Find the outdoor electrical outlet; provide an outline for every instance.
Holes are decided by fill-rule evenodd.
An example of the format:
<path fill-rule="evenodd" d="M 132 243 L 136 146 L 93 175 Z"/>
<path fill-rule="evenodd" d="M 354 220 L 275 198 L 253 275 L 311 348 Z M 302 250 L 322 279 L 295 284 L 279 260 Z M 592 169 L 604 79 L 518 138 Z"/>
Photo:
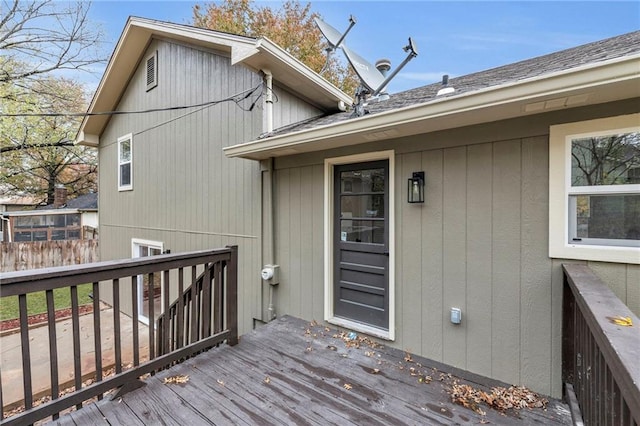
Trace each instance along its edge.
<path fill-rule="evenodd" d="M 461 310 L 460 308 L 451 308 L 450 319 L 452 324 L 460 324 L 461 322 L 462 315 Z"/>

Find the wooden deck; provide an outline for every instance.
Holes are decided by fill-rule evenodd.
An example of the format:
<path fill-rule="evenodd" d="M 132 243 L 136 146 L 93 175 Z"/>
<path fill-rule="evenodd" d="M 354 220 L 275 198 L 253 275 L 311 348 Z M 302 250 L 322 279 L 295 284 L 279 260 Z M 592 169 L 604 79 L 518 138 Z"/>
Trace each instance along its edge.
<path fill-rule="evenodd" d="M 484 390 L 504 384 L 459 370 L 391 348 L 379 347 L 367 340 L 357 345 L 337 331 L 290 317 L 283 317 L 242 337 L 237 347 L 222 346 L 201 354 L 144 380 L 147 385 L 112 401 L 108 398 L 62 416 L 54 424 L 67 425 L 81 425 L 222 424 L 371 425 L 430 424 L 571 424 L 570 412 L 562 402 L 551 400 L 546 409 L 509 410 L 506 415 L 482 405 L 483 415 L 452 402 L 449 390 L 454 381 Z M 183 384 L 164 384 L 163 379 L 188 374 L 188 382 Z"/>

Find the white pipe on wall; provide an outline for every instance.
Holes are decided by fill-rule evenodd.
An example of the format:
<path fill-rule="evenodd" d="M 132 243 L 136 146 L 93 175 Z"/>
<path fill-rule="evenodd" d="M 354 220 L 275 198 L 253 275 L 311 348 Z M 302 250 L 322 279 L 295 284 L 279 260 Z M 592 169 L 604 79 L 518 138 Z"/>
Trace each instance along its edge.
<path fill-rule="evenodd" d="M 269 133 L 273 131 L 273 76 L 270 70 L 264 69 L 262 70 L 263 74 L 264 72 L 266 89 L 265 98 L 265 110 L 266 128 L 266 132 Z"/>

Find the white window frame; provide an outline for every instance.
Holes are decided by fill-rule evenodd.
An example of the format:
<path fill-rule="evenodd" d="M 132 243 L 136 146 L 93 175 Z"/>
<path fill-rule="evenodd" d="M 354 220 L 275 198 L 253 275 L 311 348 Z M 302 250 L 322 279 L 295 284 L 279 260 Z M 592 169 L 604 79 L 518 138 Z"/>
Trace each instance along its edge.
<path fill-rule="evenodd" d="M 133 189 L 133 142 L 132 133 L 130 133 L 117 139 L 117 169 L 118 191 L 129 191 Z M 129 161 L 121 161 L 121 146 L 123 142 L 129 140 L 130 152 L 130 157 Z M 130 170 L 129 183 L 123 185 L 121 179 L 121 167 L 126 164 L 129 164 Z"/>
<path fill-rule="evenodd" d="M 140 253 L 140 248 L 143 246 L 155 249 L 160 250 L 161 254 L 164 253 L 164 243 L 160 241 L 156 241 L 137 238 L 131 238 L 131 258 L 141 258 Z M 144 324 L 149 325 L 149 318 L 143 315 L 142 300 L 142 282 L 143 278 L 142 275 L 138 275 L 137 278 L 138 294 L 138 298 L 135 302 L 138 308 L 138 320 Z M 161 300 L 164 300 L 164 273 L 161 276 Z M 164 313 L 164 304 L 161 304 L 161 309 L 160 314 Z M 155 321 L 151 321 L 152 324 L 155 324 Z"/>
<path fill-rule="evenodd" d="M 329 323 L 391 341 L 395 340 L 395 213 L 395 167 L 394 163 L 395 155 L 394 150 L 387 150 L 325 159 L 324 164 L 324 319 Z M 389 175 L 388 187 L 389 191 L 389 228 L 388 232 L 389 242 L 389 323 L 388 330 L 384 330 L 346 319 L 334 316 L 334 306 L 333 299 L 334 287 L 333 283 L 334 277 L 334 231 L 334 201 L 334 167 L 338 165 L 367 162 L 388 159 Z"/>
<path fill-rule="evenodd" d="M 569 242 L 569 229 L 571 222 L 569 215 L 571 206 L 569 200 L 569 195 L 592 194 L 640 194 L 640 184 L 591 186 L 583 188 L 571 187 L 571 141 L 578 138 L 600 136 L 616 133 L 626 133 L 640 131 L 640 113 L 621 116 L 550 126 L 549 159 L 549 257 L 554 258 L 561 258 L 634 264 L 640 264 L 640 247 L 617 245 L 609 245 L 614 240 L 604 241 L 605 244 L 598 245 L 596 240 L 588 240 L 577 244 Z"/>

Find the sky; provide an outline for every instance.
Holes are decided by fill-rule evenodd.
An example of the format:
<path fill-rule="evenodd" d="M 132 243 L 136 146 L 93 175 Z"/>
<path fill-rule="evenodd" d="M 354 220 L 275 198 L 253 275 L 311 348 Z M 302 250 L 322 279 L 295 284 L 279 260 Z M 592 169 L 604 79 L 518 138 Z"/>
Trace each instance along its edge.
<path fill-rule="evenodd" d="M 311 0 L 312 10 L 320 13 L 324 21 L 341 31 L 347 29 L 349 16 L 353 15 L 358 22 L 346 38 L 345 44 L 372 63 L 381 58 L 391 59 L 392 67 L 401 63 L 407 54 L 402 50 L 412 36 L 419 54 L 394 79 L 389 86 L 390 92 L 397 92 L 440 81 L 443 73 L 453 77 L 484 70 L 633 31 L 640 30 L 640 1 L 465 1 L 355 1 Z M 192 5 L 207 3 L 191 1 L 114 1 L 94 0 L 90 13 L 91 20 L 102 27 L 106 35 L 105 50 L 110 54 L 113 50 L 129 15 L 185 24 L 192 22 Z M 279 1 L 255 1 L 256 5 L 278 7 Z M 96 87 L 101 76 L 99 71 L 87 85 Z"/>

